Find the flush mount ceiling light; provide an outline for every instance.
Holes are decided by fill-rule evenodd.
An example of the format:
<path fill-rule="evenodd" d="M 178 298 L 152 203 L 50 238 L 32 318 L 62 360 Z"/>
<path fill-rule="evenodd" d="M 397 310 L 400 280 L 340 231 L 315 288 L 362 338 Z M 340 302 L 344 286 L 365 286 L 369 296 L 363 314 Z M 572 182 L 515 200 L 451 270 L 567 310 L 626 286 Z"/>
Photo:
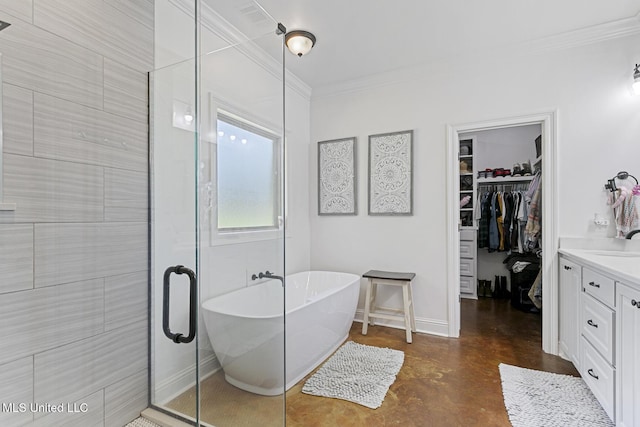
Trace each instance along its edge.
<path fill-rule="evenodd" d="M 633 90 L 636 95 L 640 95 L 640 69 L 639 71 L 640 64 L 636 64 L 635 66 L 633 78 L 634 78 L 634 82 L 632 86 Z"/>
<path fill-rule="evenodd" d="M 316 43 L 316 39 L 314 35 L 308 31 L 300 30 L 295 30 L 289 32 L 285 34 L 285 43 L 289 50 L 295 55 L 300 57 L 308 53 Z"/>

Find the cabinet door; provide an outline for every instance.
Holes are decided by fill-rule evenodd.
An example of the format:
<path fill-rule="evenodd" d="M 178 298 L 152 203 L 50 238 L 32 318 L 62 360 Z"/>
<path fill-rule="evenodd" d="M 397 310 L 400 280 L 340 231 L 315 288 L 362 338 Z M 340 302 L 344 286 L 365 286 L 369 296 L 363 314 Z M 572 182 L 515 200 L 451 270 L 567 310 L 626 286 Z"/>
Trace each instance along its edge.
<path fill-rule="evenodd" d="M 617 426 L 640 426 L 640 301 L 640 290 L 635 289 L 618 282 L 616 286 L 617 330 L 616 368 L 618 373 L 616 396 L 616 412 Z"/>
<path fill-rule="evenodd" d="M 560 300 L 559 303 L 560 310 L 559 315 L 560 331 L 559 329 L 560 341 L 560 349 L 566 358 L 573 362 L 574 366 L 579 369 L 579 320 L 579 311 L 578 309 L 580 298 L 582 275 L 582 270 L 579 265 L 561 257 L 559 265 L 560 269 L 559 274 L 559 286 L 560 290 L 559 295 Z"/>

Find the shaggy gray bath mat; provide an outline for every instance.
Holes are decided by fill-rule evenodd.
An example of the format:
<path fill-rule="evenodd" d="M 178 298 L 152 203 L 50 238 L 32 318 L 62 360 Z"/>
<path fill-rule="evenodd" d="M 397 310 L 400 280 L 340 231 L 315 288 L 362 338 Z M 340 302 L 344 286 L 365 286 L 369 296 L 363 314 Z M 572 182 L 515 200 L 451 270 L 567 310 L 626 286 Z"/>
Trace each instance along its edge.
<path fill-rule="evenodd" d="M 552 426 L 601 427 L 614 425 L 586 384 L 581 378 L 516 367 L 500 363 L 499 368 L 501 376 L 504 400 L 511 424 L 515 427 L 545 427 Z"/>
<path fill-rule="evenodd" d="M 394 381 L 404 361 L 404 355 L 403 351 L 364 345 L 349 341 L 342 346 L 303 386 L 302 392 L 307 394 L 341 399 L 353 402 L 374 409 L 380 407 L 390 386 Z"/>

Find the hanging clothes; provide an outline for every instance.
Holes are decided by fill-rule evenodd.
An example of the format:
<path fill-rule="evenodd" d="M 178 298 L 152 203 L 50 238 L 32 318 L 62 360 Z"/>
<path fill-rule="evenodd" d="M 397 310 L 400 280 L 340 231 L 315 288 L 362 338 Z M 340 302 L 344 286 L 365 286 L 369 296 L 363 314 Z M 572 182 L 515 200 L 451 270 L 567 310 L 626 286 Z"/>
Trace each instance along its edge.
<path fill-rule="evenodd" d="M 505 209 L 503 197 L 503 193 L 499 192 L 497 194 L 497 202 L 499 206 L 499 210 L 497 213 L 496 218 L 499 236 L 499 241 L 498 250 L 503 252 L 504 248 L 504 236 L 505 238 L 504 229 L 504 217 Z"/>
<path fill-rule="evenodd" d="M 511 235 L 512 231 L 513 211 L 513 192 L 506 192 L 503 197 L 503 202 L 505 209 L 505 213 L 503 221 L 504 238 L 504 242 L 503 249 L 508 252 L 512 251 L 511 250 Z"/>
<path fill-rule="evenodd" d="M 529 212 L 525 229 L 526 242 L 525 247 L 526 250 L 531 251 L 535 249 L 541 234 L 541 230 L 542 210 L 541 212 L 542 188 L 541 181 L 538 173 L 532 182 L 528 191 L 527 190 L 527 195 L 532 194 L 529 206 Z"/>
<path fill-rule="evenodd" d="M 497 218 L 501 215 L 500 210 L 499 204 L 497 200 L 497 193 L 492 193 L 491 198 L 490 210 L 489 227 L 489 252 L 493 252 L 498 250 L 500 242 L 500 237 L 499 235 Z"/>
<path fill-rule="evenodd" d="M 484 192 L 479 196 L 480 203 L 477 204 L 476 211 L 476 218 L 478 221 L 478 248 L 489 248 L 489 223 L 491 215 L 491 192 Z"/>

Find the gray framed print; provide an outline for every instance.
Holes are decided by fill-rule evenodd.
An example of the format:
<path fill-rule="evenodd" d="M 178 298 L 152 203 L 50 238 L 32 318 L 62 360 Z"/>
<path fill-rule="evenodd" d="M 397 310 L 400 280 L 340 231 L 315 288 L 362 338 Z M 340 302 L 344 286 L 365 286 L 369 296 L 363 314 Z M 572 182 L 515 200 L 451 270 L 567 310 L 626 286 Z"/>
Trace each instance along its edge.
<path fill-rule="evenodd" d="M 318 215 L 357 215 L 356 156 L 356 137 L 318 142 Z"/>
<path fill-rule="evenodd" d="M 368 215 L 412 215 L 412 148 L 413 130 L 403 131 L 369 136 L 368 175 Z"/>

